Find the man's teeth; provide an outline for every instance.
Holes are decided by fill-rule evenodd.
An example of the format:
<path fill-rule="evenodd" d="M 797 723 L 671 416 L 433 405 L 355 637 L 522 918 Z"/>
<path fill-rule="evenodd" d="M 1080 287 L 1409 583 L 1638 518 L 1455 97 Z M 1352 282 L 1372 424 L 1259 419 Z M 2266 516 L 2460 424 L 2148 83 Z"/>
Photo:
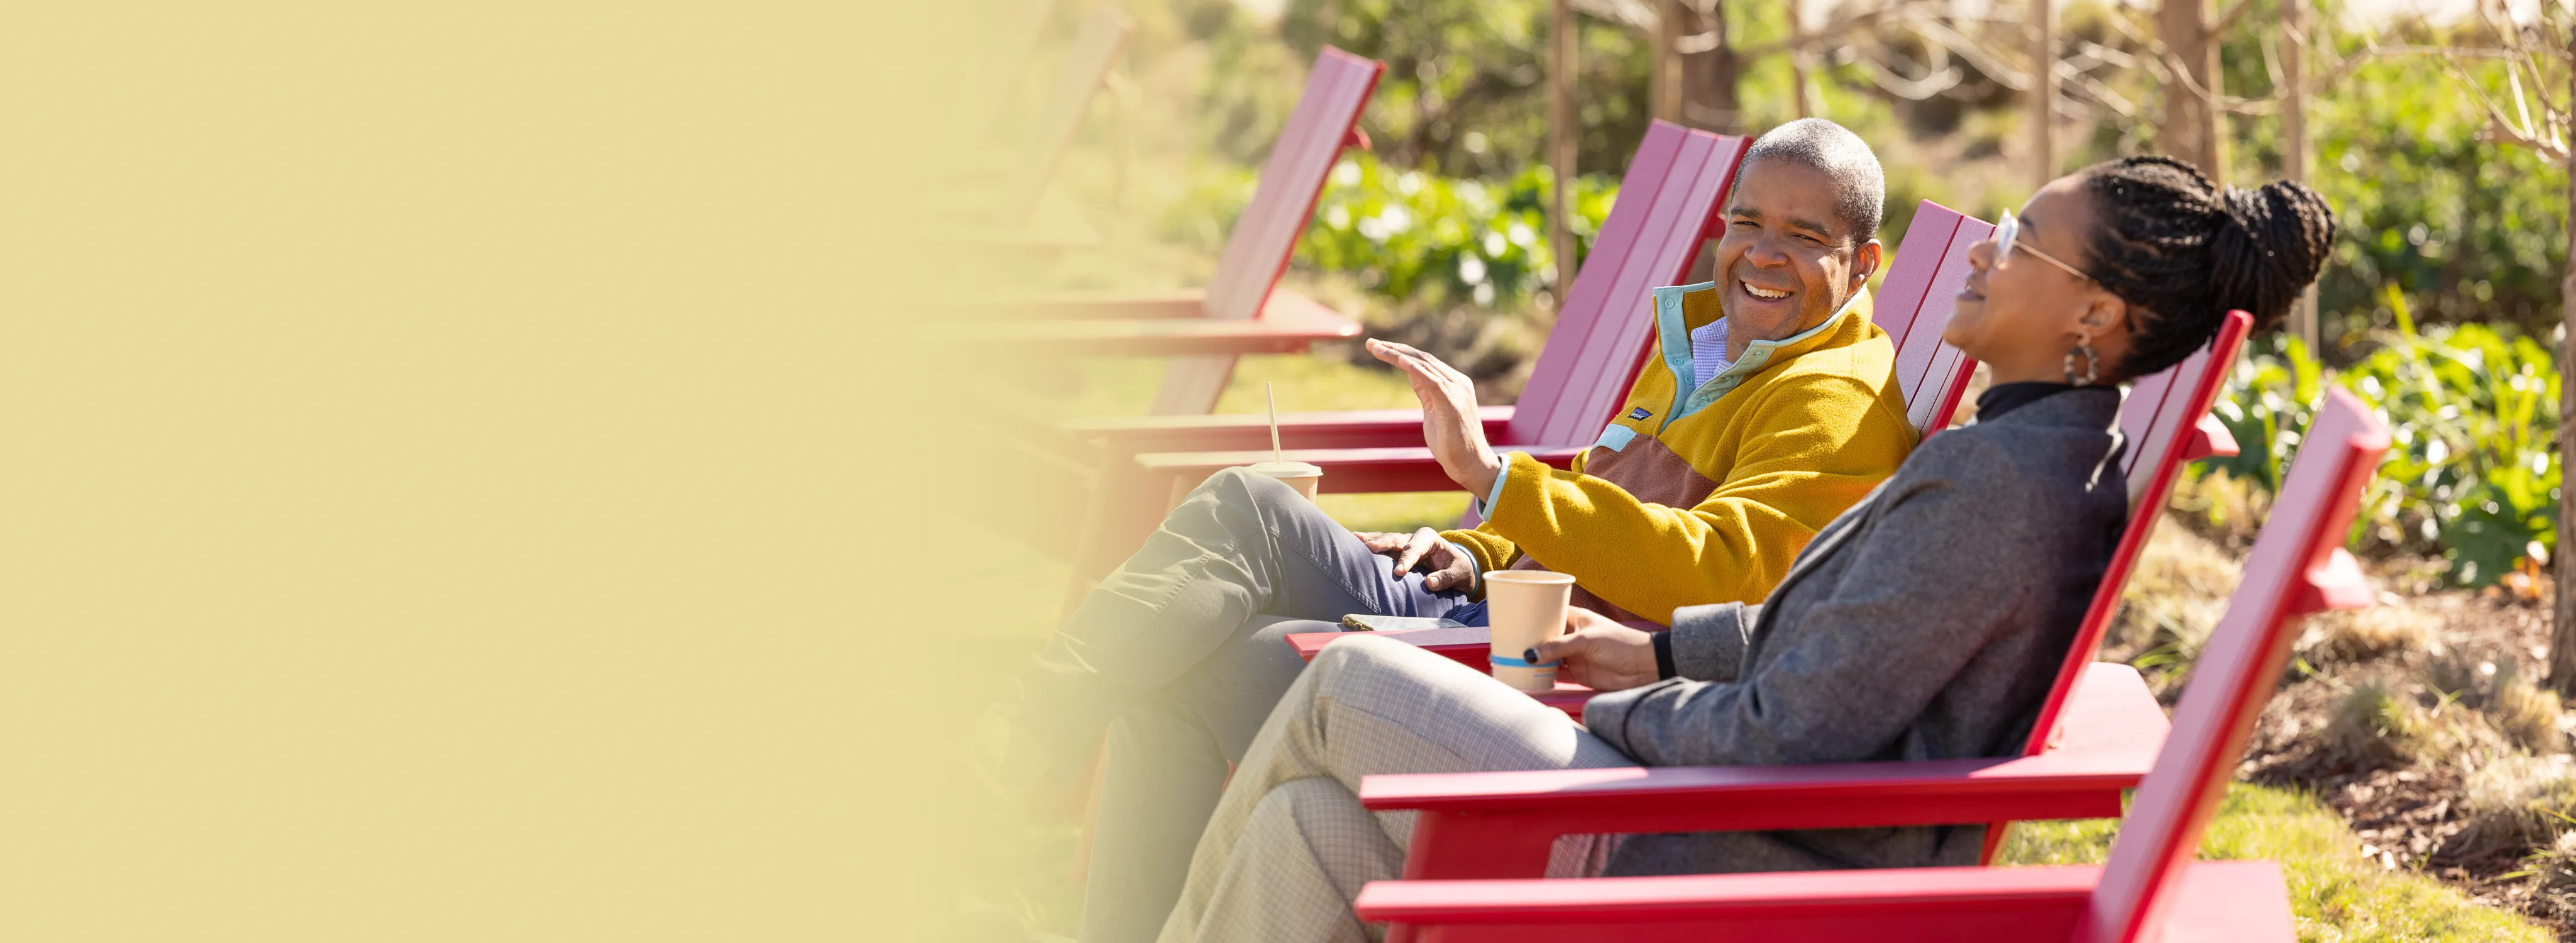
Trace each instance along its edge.
<path fill-rule="evenodd" d="M 1776 300 L 1788 297 L 1791 293 L 1787 291 L 1775 291 L 1754 286 L 1749 283 L 1740 283 L 1747 292 L 1755 297 L 1767 300 Z"/>

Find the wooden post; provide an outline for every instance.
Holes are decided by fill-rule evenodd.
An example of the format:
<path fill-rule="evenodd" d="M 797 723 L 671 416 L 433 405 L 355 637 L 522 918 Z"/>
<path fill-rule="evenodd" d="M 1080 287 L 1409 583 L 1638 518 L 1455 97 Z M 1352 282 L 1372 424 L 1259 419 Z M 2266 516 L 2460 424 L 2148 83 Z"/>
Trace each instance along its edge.
<path fill-rule="evenodd" d="M 1684 92 L 1680 78 L 1680 67 L 1676 44 L 1685 7 L 1682 0 L 1661 0 L 1655 6 L 1658 24 L 1652 45 L 1652 71 L 1650 75 L 1650 93 L 1653 116 L 1666 121 L 1681 122 L 1682 109 L 1681 103 Z"/>
<path fill-rule="evenodd" d="M 2028 15 L 2030 28 L 2029 47 L 2034 79 L 2029 98 L 2028 115 L 2034 191 L 2054 179 L 2056 162 L 2052 133 L 2056 84 L 2054 78 L 2054 42 L 2055 24 L 2051 0 L 2031 0 Z"/>
<path fill-rule="evenodd" d="M 1811 98 L 1809 60 L 1806 48 L 1806 36 L 1802 20 L 1802 5 L 1800 0 L 1786 0 L 1789 35 L 1788 52 L 1796 117 L 1802 119 L 1815 116 Z"/>
<path fill-rule="evenodd" d="M 2284 41 L 2282 55 L 2283 174 L 2287 180 L 2304 184 L 2309 180 L 2310 157 L 2305 114 L 2307 95 L 2304 86 L 2308 0 L 2282 0 L 2281 25 Z M 2294 306 L 2290 318 L 2290 328 L 2313 353 L 2317 353 L 2321 342 L 2315 285 L 2311 283 Z"/>
<path fill-rule="evenodd" d="M 2561 537 L 2552 560 L 2556 585 L 2549 683 L 2563 695 L 2576 695 L 2576 582 L 2568 578 L 2576 566 L 2567 561 L 2570 543 L 2565 535 L 2576 532 L 2576 501 L 2562 500 L 2557 527 Z M 2570 251 L 2562 277 L 2562 336 L 2559 365 L 2562 377 L 2576 375 L 2576 308 L 2576 148 L 2571 148 L 2568 231 Z M 2561 433 L 2558 437 L 2558 460 L 2563 473 L 2576 458 L 2576 435 L 2566 434 L 2568 417 L 2576 417 L 2576 384 L 2562 384 Z M 2576 70 L 2571 70 L 2570 91 L 2576 94 Z M 2571 31 L 2570 52 L 2576 54 L 2576 31 Z"/>
<path fill-rule="evenodd" d="M 1553 179 L 1549 216 L 1551 223 L 1551 246 L 1555 259 L 1556 277 L 1552 291 L 1561 308 L 1565 290 L 1571 283 L 1579 261 L 1570 218 L 1571 192 L 1577 171 L 1577 130 L 1573 115 L 1573 89 L 1579 65 L 1577 31 L 1570 0 L 1553 0 L 1548 149 Z"/>
<path fill-rule="evenodd" d="M 2221 114 L 2215 97 L 2223 93 L 2219 63 L 2219 42 L 2208 30 L 2207 0 L 2164 0 L 2158 18 L 2160 37 L 2186 74 L 2172 77 L 2164 90 L 2164 115 L 2158 145 L 2167 154 L 2193 163 L 2214 181 L 2224 185 L 2228 177 Z M 2194 84 L 2210 97 L 2193 92 Z"/>

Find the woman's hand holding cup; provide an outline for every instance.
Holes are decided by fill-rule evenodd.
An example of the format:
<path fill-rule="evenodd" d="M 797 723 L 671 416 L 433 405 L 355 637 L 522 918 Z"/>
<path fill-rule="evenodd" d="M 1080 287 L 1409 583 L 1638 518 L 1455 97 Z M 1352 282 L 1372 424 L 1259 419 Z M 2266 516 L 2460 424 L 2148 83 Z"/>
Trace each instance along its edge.
<path fill-rule="evenodd" d="M 1560 662 L 1559 679 L 1605 692 L 1636 688 L 1660 679 L 1651 633 L 1628 627 L 1588 609 L 1568 606 L 1565 635 L 1535 646 L 1532 661 Z"/>

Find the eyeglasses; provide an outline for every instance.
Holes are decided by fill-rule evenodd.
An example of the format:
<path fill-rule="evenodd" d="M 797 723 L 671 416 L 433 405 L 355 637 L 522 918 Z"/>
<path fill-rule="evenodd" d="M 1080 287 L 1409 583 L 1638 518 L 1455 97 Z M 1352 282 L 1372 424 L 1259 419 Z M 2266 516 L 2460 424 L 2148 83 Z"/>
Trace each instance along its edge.
<path fill-rule="evenodd" d="M 2002 267 L 2014 253 L 2021 222 L 2016 215 L 2007 210 L 2002 212 L 1992 235 L 1998 246 L 1993 267 Z M 2099 284 L 2099 280 L 2035 247 L 2021 247 L 2021 251 L 2085 280 Z"/>

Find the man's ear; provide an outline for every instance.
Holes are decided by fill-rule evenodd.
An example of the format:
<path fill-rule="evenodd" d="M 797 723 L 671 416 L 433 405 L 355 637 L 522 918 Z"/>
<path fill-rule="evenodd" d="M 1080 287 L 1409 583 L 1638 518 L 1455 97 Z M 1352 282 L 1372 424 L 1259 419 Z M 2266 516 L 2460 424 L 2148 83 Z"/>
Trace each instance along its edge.
<path fill-rule="evenodd" d="M 1854 253 L 1847 291 L 1857 293 L 1877 271 L 1883 261 L 1884 247 L 1880 241 L 1874 238 L 1857 248 Z"/>

